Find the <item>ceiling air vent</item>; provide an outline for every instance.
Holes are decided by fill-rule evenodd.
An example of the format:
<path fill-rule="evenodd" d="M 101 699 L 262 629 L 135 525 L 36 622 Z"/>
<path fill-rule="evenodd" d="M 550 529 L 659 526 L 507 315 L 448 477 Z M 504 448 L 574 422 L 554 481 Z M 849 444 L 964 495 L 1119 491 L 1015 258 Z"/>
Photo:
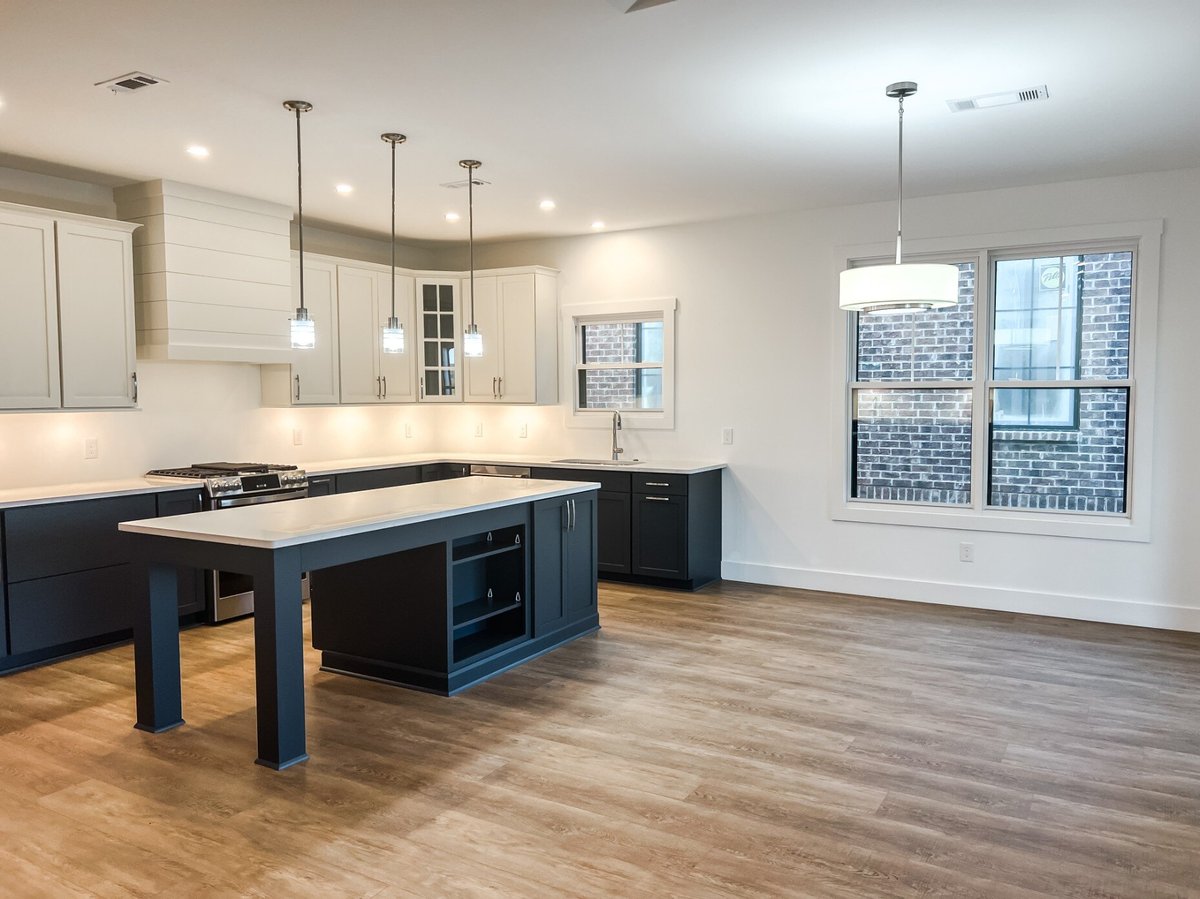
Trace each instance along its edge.
<path fill-rule="evenodd" d="M 96 83 L 95 86 L 108 88 L 115 93 L 132 92 L 162 83 L 169 83 L 164 79 L 139 72 L 132 72 L 115 78 Z"/>
<path fill-rule="evenodd" d="M 970 98 L 947 100 L 947 104 L 952 112 L 957 112 L 1045 100 L 1049 97 L 1047 85 L 1041 85 L 1025 89 L 982 95 Z"/>
<path fill-rule="evenodd" d="M 461 179 L 463 180 L 441 183 L 440 187 L 451 189 L 461 189 L 468 186 L 468 179 Z M 492 183 L 476 177 L 473 181 L 474 186 L 484 186 L 489 185 Z"/>

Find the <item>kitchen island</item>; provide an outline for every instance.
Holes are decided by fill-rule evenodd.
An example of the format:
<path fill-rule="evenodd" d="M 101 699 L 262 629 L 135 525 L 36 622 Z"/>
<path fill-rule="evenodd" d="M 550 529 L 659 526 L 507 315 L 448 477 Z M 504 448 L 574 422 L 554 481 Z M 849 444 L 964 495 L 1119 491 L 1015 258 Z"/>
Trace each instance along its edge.
<path fill-rule="evenodd" d="M 176 606 L 177 565 L 241 572 L 254 578 L 258 763 L 280 770 L 306 759 L 301 574 L 314 571 L 314 634 L 327 669 L 445 693 L 455 692 L 599 627 L 596 605 L 596 483 L 470 478 L 120 523 L 134 545 L 132 554 L 141 572 L 134 616 L 137 728 L 157 733 L 183 725 Z"/>

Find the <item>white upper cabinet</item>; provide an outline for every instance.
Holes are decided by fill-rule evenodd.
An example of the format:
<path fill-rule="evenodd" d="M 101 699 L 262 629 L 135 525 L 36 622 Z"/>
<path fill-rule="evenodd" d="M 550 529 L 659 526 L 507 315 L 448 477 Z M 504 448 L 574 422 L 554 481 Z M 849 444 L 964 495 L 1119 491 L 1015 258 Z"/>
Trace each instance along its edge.
<path fill-rule="evenodd" d="M 459 307 L 459 277 L 421 277 L 416 280 L 418 331 L 417 348 L 418 389 L 420 400 L 428 402 L 457 402 L 462 400 L 460 351 L 462 323 Z"/>
<path fill-rule="evenodd" d="M 136 398 L 136 356 L 131 234 L 126 230 L 61 219 L 56 223 L 62 384 L 62 405 L 66 408 L 107 408 L 132 406 Z"/>
<path fill-rule="evenodd" d="M 137 225 L 5 204 L 0 205 L 0 366 L 0 408 L 16 409 L 132 407 L 136 402 L 132 252 L 131 233 Z"/>
<path fill-rule="evenodd" d="M 416 399 L 414 366 L 413 277 L 398 272 L 395 277 L 395 312 L 405 332 L 406 346 L 403 354 L 390 354 L 382 352 L 382 331 L 392 310 L 391 271 L 389 267 L 337 265 L 337 303 L 340 337 L 341 402 L 363 404 L 411 402 Z"/>
<path fill-rule="evenodd" d="M 264 404 L 278 406 L 325 405 L 339 403 L 339 324 L 337 312 L 337 267 L 334 261 L 306 254 L 304 268 L 304 289 L 305 305 L 314 323 L 316 344 L 311 350 L 294 349 L 291 364 L 274 364 L 261 366 L 262 395 Z M 292 281 L 293 306 L 299 306 L 299 269 L 298 254 L 293 254 Z"/>
<path fill-rule="evenodd" d="M 475 275 L 474 319 L 483 339 L 484 356 L 465 359 L 465 396 L 468 401 L 498 403 L 557 403 L 557 280 L 555 271 L 537 268 L 513 273 Z M 469 279 L 464 279 L 465 309 L 469 310 Z"/>
<path fill-rule="evenodd" d="M 0 322 L 0 405 L 9 409 L 55 408 L 60 404 L 59 352 L 55 279 L 54 222 L 50 217 L 12 211 L 0 208 Z"/>

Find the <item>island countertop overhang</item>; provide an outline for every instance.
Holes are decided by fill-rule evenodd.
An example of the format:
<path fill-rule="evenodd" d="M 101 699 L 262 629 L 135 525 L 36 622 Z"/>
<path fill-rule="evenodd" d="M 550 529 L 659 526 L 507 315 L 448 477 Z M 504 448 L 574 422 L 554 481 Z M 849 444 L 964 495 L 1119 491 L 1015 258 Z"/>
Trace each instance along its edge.
<path fill-rule="evenodd" d="M 435 520 L 468 513 L 598 490 L 600 483 L 533 479 L 468 478 L 422 483 L 258 505 L 123 522 L 118 525 L 122 532 L 267 549 L 281 548 Z"/>

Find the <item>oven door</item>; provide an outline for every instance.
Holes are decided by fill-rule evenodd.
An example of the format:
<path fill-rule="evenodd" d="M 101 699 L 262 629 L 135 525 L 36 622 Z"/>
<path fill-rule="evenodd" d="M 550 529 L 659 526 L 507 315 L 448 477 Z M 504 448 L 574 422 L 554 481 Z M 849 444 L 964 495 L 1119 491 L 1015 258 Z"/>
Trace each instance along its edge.
<path fill-rule="evenodd" d="M 215 624 L 252 614 L 254 610 L 253 580 L 249 575 L 234 572 L 212 571 L 208 575 L 209 613 L 209 623 Z M 306 488 L 255 494 L 213 498 L 205 501 L 209 509 L 222 509 L 307 498 L 308 492 Z M 305 600 L 309 598 L 308 576 L 306 572 L 302 579 L 302 595 Z"/>

